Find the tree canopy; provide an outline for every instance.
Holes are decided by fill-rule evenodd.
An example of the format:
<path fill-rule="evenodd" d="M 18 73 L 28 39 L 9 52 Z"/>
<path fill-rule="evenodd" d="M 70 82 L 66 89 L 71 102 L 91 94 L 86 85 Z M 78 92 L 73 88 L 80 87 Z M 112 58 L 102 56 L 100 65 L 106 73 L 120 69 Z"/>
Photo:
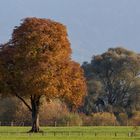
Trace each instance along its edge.
<path fill-rule="evenodd" d="M 100 55 L 97 55 L 92 58 L 91 63 L 85 63 L 81 66 L 84 68 L 85 74 L 87 78 L 88 91 L 89 91 L 85 101 L 85 108 L 86 110 L 91 112 L 96 111 L 108 111 L 112 112 L 116 114 L 123 111 L 130 112 L 134 106 L 133 105 L 137 103 L 137 100 L 134 100 L 134 96 L 135 97 L 139 96 L 140 90 L 140 55 L 136 53 L 123 48 L 109 48 L 108 51 Z"/>

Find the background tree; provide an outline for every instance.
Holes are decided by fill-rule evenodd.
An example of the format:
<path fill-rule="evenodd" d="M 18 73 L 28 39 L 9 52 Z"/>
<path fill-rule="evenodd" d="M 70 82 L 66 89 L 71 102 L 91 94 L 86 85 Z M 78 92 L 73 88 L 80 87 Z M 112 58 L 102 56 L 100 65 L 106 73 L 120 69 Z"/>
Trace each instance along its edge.
<path fill-rule="evenodd" d="M 4 44 L 2 50 L 0 54 L 1 71 L 2 79 L 3 91 L 6 95 L 8 94 L 13 95 L 20 99 L 28 108 L 32 113 L 32 127 L 31 132 L 39 132 L 39 112 L 44 96 L 48 102 L 50 99 L 58 98 L 63 99 L 63 101 L 67 101 L 71 105 L 76 107 L 81 104 L 83 96 L 85 95 L 86 88 L 83 76 L 83 73 L 80 67 L 77 63 L 71 61 L 71 50 L 69 41 L 67 37 L 67 32 L 65 26 L 57 22 L 51 20 L 34 18 L 26 18 L 20 26 L 15 28 L 12 35 L 12 39 L 6 44 Z M 26 100 L 27 98 L 30 102 L 30 105 Z"/>
<path fill-rule="evenodd" d="M 91 111 L 89 112 L 96 111 L 94 112 L 103 111 L 108 111 L 113 112 L 116 116 L 116 118 L 119 114 L 119 112 L 126 112 L 129 116 L 130 112 L 135 108 L 133 108 L 135 103 L 136 106 L 138 100 L 134 100 L 139 96 L 140 90 L 140 79 L 139 75 L 140 69 L 140 55 L 133 52 L 125 49 L 123 48 L 111 48 L 106 52 L 100 55 L 94 56 L 91 61 L 91 63 L 84 63 L 82 67 L 83 67 L 88 81 L 87 83 L 88 87 L 88 95 L 86 98 L 85 102 L 85 106 L 89 107 Z M 89 96 L 95 96 L 94 92 L 97 95 L 95 100 L 91 100 L 93 99 Z M 88 105 L 92 102 L 92 106 Z M 92 87 L 91 85 L 91 81 L 93 82 Z M 96 86 L 95 83 L 99 83 Z M 87 101 L 88 98 L 88 103 Z"/>

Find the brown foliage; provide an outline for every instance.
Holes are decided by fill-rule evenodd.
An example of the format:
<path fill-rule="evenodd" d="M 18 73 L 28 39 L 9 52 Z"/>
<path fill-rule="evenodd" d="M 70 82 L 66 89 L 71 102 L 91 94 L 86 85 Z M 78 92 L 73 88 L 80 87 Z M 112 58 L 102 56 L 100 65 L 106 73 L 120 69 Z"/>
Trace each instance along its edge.
<path fill-rule="evenodd" d="M 140 124 L 140 111 L 135 111 L 137 112 L 134 112 L 133 116 L 130 120 L 129 118 L 129 125 L 134 126 L 139 126 Z"/>
<path fill-rule="evenodd" d="M 104 113 L 94 113 L 90 116 L 88 116 L 82 115 L 83 121 L 83 125 L 90 126 L 90 125 L 93 126 L 110 126 L 117 125 L 117 122 L 115 117 L 114 114 L 106 112 L 102 112 Z"/>
<path fill-rule="evenodd" d="M 20 26 L 15 28 L 12 35 L 12 39 L 6 44 L 4 44 L 2 50 L 0 54 L 1 59 L 0 62 L 2 79 L 3 91 L 6 94 L 10 94 L 14 95 L 20 99 L 28 108 L 32 113 L 32 117 L 33 115 L 36 121 L 40 109 L 41 99 L 44 95 L 48 101 L 55 98 L 59 98 L 70 104 L 71 108 L 79 106 L 81 104 L 83 96 L 85 95 L 86 89 L 85 82 L 83 77 L 83 73 L 80 67 L 80 65 L 72 61 L 70 57 L 71 53 L 70 43 L 67 37 L 67 32 L 65 26 L 57 22 L 50 20 L 46 19 L 30 18 L 25 18 Z M 26 98 L 30 99 L 31 106 L 25 101 L 25 97 Z"/>
<path fill-rule="evenodd" d="M 42 108 L 40 112 L 41 125 L 61 126 L 74 126 L 81 125 L 82 123 L 82 119 L 81 119 L 79 114 L 78 113 L 74 113 L 70 112 L 69 111 L 65 104 L 63 103 L 59 100 L 55 100 L 49 103 L 45 103 Z"/>

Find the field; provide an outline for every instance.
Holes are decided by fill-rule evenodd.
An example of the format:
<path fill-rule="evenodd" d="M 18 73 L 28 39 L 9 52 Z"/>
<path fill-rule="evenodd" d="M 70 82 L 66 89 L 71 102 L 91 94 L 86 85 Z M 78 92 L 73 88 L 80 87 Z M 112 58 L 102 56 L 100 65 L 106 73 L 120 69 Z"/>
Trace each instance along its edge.
<path fill-rule="evenodd" d="M 140 140 L 140 131 L 138 127 L 42 127 L 40 128 L 44 131 L 41 133 L 37 134 L 25 133 L 31 128 L 29 127 L 5 127 L 1 126 L 0 129 L 0 140 L 94 140 L 131 140 Z"/>

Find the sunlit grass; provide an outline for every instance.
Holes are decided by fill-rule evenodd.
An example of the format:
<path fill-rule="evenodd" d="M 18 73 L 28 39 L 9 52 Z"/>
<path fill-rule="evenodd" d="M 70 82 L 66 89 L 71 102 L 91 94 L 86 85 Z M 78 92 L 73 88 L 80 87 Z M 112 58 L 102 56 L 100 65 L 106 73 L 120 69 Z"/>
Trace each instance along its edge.
<path fill-rule="evenodd" d="M 136 135 L 131 137 L 127 135 L 131 132 L 134 132 L 134 127 L 110 127 L 102 126 L 100 127 L 41 127 L 41 130 L 43 130 L 43 133 L 34 134 L 28 133 L 27 133 L 30 129 L 30 127 L 0 127 L 0 140 L 94 140 L 92 139 L 99 140 L 115 140 L 113 139 L 120 140 L 130 140 L 128 139 L 135 140 L 140 140 L 140 130 L 138 130 Z"/>

